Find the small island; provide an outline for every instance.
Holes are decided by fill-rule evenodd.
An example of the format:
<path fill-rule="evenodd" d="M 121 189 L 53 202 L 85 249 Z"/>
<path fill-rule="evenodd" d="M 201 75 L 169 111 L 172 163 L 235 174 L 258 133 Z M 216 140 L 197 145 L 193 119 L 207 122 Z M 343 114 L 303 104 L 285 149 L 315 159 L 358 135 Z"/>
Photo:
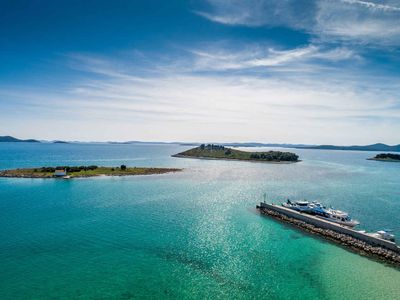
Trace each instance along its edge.
<path fill-rule="evenodd" d="M 236 160 L 257 162 L 278 163 L 292 163 L 300 161 L 298 155 L 290 152 L 273 151 L 263 152 L 250 152 L 238 150 L 219 145 L 209 144 L 208 145 L 202 144 L 202 145 L 171 156 L 174 157 L 186 158 L 209 159 Z"/>
<path fill-rule="evenodd" d="M 372 158 L 368 158 L 368 160 L 386 161 L 389 162 L 400 162 L 400 154 L 385 153 L 381 153 Z"/>
<path fill-rule="evenodd" d="M 141 167 L 127 167 L 124 165 L 117 167 L 100 167 L 94 165 L 90 166 L 64 166 L 52 167 L 30 168 L 7 170 L 0 171 L 0 177 L 23 178 L 77 178 L 101 176 L 121 176 L 144 175 L 162 174 L 181 171 L 183 169 L 173 168 L 163 168 Z"/>

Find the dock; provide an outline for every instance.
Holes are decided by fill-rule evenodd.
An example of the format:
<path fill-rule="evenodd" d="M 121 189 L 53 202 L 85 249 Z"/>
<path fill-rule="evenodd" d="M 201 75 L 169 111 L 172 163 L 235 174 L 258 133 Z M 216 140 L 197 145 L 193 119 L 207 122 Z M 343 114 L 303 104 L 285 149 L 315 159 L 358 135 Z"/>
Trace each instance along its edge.
<path fill-rule="evenodd" d="M 284 207 L 280 205 L 270 204 L 263 202 L 256 206 L 256 207 L 262 214 L 267 215 L 284 222 L 289 223 L 308 232 L 313 233 L 352 249 L 363 255 L 371 256 L 390 263 L 400 267 L 400 247 L 393 242 L 369 235 L 364 232 L 359 231 L 308 214 L 298 212 Z"/>

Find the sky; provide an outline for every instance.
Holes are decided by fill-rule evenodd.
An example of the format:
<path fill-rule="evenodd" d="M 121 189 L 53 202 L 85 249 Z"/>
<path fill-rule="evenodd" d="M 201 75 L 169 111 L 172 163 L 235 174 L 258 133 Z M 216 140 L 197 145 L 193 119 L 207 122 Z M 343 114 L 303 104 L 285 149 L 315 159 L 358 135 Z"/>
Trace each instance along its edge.
<path fill-rule="evenodd" d="M 52 140 L 107 141 L 130 141 L 243 142 L 333 144 L 347 145 L 377 143 L 400 144 L 400 0 L 193 0 L 189 1 L 161 0 L 66 1 L 60 0 L 0 0 L 0 135 Z"/>

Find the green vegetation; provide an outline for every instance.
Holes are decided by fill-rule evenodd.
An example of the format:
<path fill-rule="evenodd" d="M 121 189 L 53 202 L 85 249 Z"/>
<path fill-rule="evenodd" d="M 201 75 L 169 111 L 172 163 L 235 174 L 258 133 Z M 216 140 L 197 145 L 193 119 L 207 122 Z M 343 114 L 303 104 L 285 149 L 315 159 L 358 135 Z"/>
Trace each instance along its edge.
<path fill-rule="evenodd" d="M 116 168 L 109 167 L 87 166 L 79 166 L 47 167 L 38 168 L 20 169 L 8 170 L 0 171 L 0 177 L 11 177 L 34 178 L 53 178 L 56 169 L 67 169 L 67 175 L 73 178 L 85 177 L 104 176 L 117 176 L 140 175 L 163 174 L 165 173 L 181 171 L 181 169 L 171 168 L 156 168 L 134 167 L 129 168 L 122 164 L 121 167 L 114 167 Z"/>
<path fill-rule="evenodd" d="M 384 153 L 382 153 L 377 155 L 373 158 L 368 159 L 370 160 L 389 161 L 391 161 L 400 162 L 400 154 Z"/>
<path fill-rule="evenodd" d="M 177 157 L 200 158 L 217 159 L 221 159 L 244 160 L 250 161 L 273 162 L 280 162 L 284 163 L 293 162 L 297 162 L 299 157 L 295 154 L 290 152 L 273 151 L 263 152 L 250 152 L 242 151 L 218 145 L 210 144 L 207 145 L 203 144 L 197 147 L 172 156 Z"/>
<path fill-rule="evenodd" d="M 67 166 L 47 167 L 43 167 L 38 169 L 34 169 L 35 172 L 48 173 L 54 173 L 56 169 L 62 169 L 67 171 L 67 173 L 74 173 L 84 171 L 90 171 L 95 170 L 99 167 L 98 166 L 92 165 L 90 166 Z"/>

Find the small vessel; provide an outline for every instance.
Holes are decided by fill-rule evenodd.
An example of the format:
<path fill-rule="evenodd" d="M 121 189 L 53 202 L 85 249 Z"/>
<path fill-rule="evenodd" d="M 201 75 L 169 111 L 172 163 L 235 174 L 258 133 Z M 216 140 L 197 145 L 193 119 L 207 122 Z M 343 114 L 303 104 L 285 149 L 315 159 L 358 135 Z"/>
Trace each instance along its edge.
<path fill-rule="evenodd" d="M 332 222 L 340 224 L 346 226 L 350 227 L 354 227 L 359 224 L 359 222 L 351 218 L 347 212 L 345 212 L 331 208 L 327 208 L 320 203 L 315 201 L 311 202 L 311 203 L 305 200 L 301 201 L 292 202 L 288 199 L 286 203 L 282 203 L 282 206 L 291 209 L 301 212 L 310 214 L 326 220 Z"/>
<path fill-rule="evenodd" d="M 310 204 L 309 202 L 305 200 L 301 200 L 293 202 L 291 202 L 288 198 L 286 203 L 282 203 L 282 206 L 301 212 L 311 212 Z"/>
<path fill-rule="evenodd" d="M 390 233 L 392 231 L 388 229 L 383 229 L 385 230 L 381 230 L 374 233 L 365 233 L 367 234 L 374 237 L 379 238 L 393 242 L 395 242 L 395 235 Z"/>

